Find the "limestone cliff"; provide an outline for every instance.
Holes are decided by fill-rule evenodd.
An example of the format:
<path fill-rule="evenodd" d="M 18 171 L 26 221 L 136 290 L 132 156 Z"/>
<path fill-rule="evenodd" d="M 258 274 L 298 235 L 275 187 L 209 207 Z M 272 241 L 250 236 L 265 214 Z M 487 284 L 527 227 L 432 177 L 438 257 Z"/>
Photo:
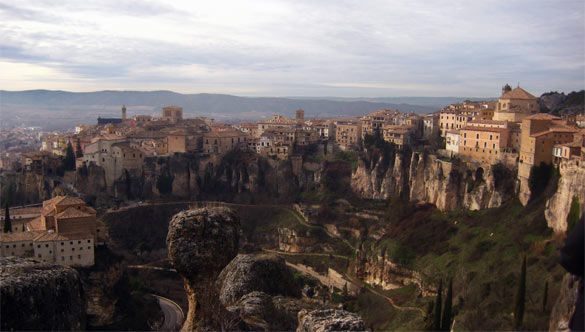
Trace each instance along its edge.
<path fill-rule="evenodd" d="M 363 255 L 366 257 L 361 257 L 356 267 L 356 275 L 362 280 L 370 284 L 380 286 L 382 289 L 387 290 L 403 287 L 410 284 L 414 284 L 419 288 L 421 296 L 435 296 L 437 291 L 430 286 L 426 284 L 419 272 L 409 269 L 394 263 L 388 258 L 381 255 Z"/>
<path fill-rule="evenodd" d="M 456 160 L 452 161 L 443 160 L 434 155 L 418 152 L 410 154 L 397 154 L 390 160 L 381 155 L 370 154 L 366 152 L 360 158 L 357 169 L 352 175 L 351 184 L 353 190 L 364 198 L 377 199 L 386 199 L 400 195 L 411 200 L 434 204 L 441 210 L 470 209 L 475 210 L 496 207 L 515 196 L 514 172 L 506 169 L 499 165 L 495 166 L 484 165 L 478 166 L 469 166 Z"/>
<path fill-rule="evenodd" d="M 244 201 L 260 199 L 264 202 L 272 202 L 289 201 L 298 194 L 299 190 L 307 187 L 319 180 L 320 164 L 303 163 L 302 159 L 292 157 L 290 161 L 280 161 L 261 157 L 251 152 L 235 150 L 223 155 L 175 154 L 171 156 L 146 158 L 141 169 L 123 172 L 110 189 L 105 186 L 104 170 L 100 167 L 94 166 L 83 168 L 77 171 L 76 185 L 81 192 L 88 194 L 104 193 L 120 199 L 145 199 L 161 197 L 171 197 L 182 199 Z"/>
<path fill-rule="evenodd" d="M 553 196 L 547 201 L 546 205 L 545 216 L 548 226 L 558 233 L 566 232 L 567 227 L 567 218 L 574 195 L 578 198 L 581 209 L 581 215 L 585 211 L 584 207 L 585 201 L 585 168 L 572 163 L 562 163 L 559 168 L 561 176 L 559 180 L 557 190 Z"/>
<path fill-rule="evenodd" d="M 79 274 L 72 268 L 56 265 L 40 264 L 33 260 L 11 257 L 2 257 L 0 261 L 0 297 L 2 317 L 1 330 L 84 330 L 86 325 L 86 301 Z"/>

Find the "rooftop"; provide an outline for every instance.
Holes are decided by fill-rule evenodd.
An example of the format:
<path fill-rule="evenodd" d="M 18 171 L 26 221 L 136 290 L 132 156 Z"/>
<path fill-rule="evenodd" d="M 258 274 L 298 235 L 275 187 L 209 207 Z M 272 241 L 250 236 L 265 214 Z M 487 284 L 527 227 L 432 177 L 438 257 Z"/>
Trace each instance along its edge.
<path fill-rule="evenodd" d="M 536 100 L 537 98 L 523 89 L 519 87 L 516 88 L 503 94 L 500 98 L 501 99 L 515 99 L 532 100 Z"/>

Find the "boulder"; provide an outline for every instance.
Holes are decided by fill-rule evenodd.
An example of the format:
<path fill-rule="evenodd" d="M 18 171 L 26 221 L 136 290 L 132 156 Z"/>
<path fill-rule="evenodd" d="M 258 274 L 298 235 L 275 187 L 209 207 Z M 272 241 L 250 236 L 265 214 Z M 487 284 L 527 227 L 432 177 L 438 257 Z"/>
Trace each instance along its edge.
<path fill-rule="evenodd" d="M 301 310 L 298 314 L 298 318 L 299 324 L 296 331 L 299 332 L 314 332 L 337 331 L 361 331 L 365 330 L 363 320 L 356 314 L 342 310 L 330 309 L 326 309 L 324 310 L 312 310 L 314 311 Z"/>
<path fill-rule="evenodd" d="M 0 290 L 1 330 L 83 330 L 86 326 L 86 308 L 87 304 L 78 272 L 72 268 L 58 265 L 42 264 L 34 260 L 14 257 L 0 257 Z"/>
<path fill-rule="evenodd" d="M 221 303 L 226 306 L 234 305 L 243 296 L 254 291 L 263 292 L 270 295 L 280 295 L 296 297 L 300 297 L 300 286 L 295 280 L 291 271 L 286 265 L 284 259 L 272 254 L 240 254 L 226 266 L 219 276 L 217 282 L 219 293 Z"/>

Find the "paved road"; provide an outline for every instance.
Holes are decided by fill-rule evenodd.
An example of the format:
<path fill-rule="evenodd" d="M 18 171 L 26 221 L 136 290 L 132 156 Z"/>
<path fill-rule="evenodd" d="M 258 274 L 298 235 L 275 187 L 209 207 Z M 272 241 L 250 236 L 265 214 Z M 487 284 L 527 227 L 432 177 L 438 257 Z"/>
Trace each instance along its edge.
<path fill-rule="evenodd" d="M 158 302 L 164 315 L 164 322 L 160 329 L 162 331 L 177 331 L 181 329 L 183 322 L 184 316 L 182 311 L 179 306 L 170 300 L 166 298 L 154 295 L 158 300 Z"/>

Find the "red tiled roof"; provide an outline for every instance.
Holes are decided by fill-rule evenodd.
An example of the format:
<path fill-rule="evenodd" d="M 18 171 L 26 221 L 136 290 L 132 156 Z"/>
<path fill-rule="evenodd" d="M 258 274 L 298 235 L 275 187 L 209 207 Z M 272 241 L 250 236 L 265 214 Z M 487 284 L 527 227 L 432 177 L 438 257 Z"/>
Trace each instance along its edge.
<path fill-rule="evenodd" d="M 527 100 L 538 99 L 523 89 L 519 87 L 516 88 L 503 94 L 500 98 L 501 99 L 523 99 Z"/>
<path fill-rule="evenodd" d="M 509 129 L 508 128 L 486 127 L 471 126 L 467 126 L 463 128 L 462 127 L 461 131 L 475 131 L 494 132 L 500 132 L 509 131 Z"/>

